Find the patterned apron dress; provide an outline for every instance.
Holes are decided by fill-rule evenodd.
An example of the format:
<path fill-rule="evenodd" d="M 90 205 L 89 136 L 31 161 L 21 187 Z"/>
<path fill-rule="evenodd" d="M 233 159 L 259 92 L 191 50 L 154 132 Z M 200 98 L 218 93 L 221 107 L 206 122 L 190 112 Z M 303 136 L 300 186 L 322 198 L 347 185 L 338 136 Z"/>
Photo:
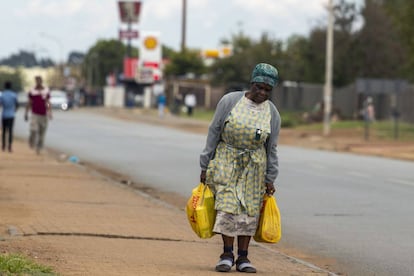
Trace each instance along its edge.
<path fill-rule="evenodd" d="M 233 229 L 232 227 L 227 227 L 230 215 L 230 222 L 240 215 L 243 215 L 244 224 L 250 224 L 250 228 L 249 233 L 255 231 L 263 196 L 265 192 L 265 177 L 267 161 L 267 157 L 264 144 L 270 133 L 270 126 L 271 116 L 270 107 L 267 101 L 259 105 L 243 96 L 233 109 L 227 119 L 221 136 L 221 140 L 217 146 L 214 158 L 210 161 L 207 169 L 206 182 L 212 189 L 215 194 L 215 209 L 218 211 L 216 220 L 215 231 L 228 235 L 232 233 L 223 233 L 222 228 Z"/>

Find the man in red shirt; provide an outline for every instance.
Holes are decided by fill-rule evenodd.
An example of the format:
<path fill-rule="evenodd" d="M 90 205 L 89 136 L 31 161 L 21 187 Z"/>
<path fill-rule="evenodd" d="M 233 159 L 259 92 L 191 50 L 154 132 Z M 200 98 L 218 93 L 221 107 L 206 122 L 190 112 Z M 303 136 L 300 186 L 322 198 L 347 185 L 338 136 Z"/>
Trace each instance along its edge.
<path fill-rule="evenodd" d="M 51 105 L 49 101 L 50 97 L 50 90 L 42 85 L 42 78 L 39 76 L 35 76 L 36 85 L 29 93 L 29 100 L 25 112 L 25 120 L 28 121 L 28 114 L 29 108 L 31 111 L 30 130 L 29 143 L 30 147 L 36 149 L 37 154 L 39 154 L 44 145 L 44 139 L 48 123 L 48 119 L 52 119 Z"/>

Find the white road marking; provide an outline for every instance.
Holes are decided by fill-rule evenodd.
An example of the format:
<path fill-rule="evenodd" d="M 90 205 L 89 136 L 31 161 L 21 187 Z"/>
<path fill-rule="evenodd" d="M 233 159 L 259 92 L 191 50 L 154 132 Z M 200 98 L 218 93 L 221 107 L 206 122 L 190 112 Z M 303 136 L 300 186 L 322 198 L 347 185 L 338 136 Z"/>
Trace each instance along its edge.
<path fill-rule="evenodd" d="M 350 171 L 346 173 L 349 174 L 349 175 L 363 178 L 368 178 L 371 176 L 369 175 L 368 174 L 355 171 Z"/>
<path fill-rule="evenodd" d="M 395 178 L 397 179 L 387 179 L 387 181 L 399 184 L 411 186 L 414 186 L 414 182 L 413 181 L 403 180 L 405 179 L 401 179 Z"/>

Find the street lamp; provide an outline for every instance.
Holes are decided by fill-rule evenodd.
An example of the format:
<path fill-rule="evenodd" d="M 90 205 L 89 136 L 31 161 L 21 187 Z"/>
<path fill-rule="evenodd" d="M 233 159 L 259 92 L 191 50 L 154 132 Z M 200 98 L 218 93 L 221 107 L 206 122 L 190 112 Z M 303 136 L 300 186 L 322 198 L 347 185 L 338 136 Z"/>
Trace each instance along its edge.
<path fill-rule="evenodd" d="M 60 63 L 64 64 L 63 55 L 63 45 L 61 41 L 61 40 L 56 37 L 52 35 L 47 34 L 43 32 L 42 31 L 39 35 L 45 38 L 49 39 L 53 41 L 58 45 L 59 49 L 59 56 L 57 60 L 58 65 Z"/>

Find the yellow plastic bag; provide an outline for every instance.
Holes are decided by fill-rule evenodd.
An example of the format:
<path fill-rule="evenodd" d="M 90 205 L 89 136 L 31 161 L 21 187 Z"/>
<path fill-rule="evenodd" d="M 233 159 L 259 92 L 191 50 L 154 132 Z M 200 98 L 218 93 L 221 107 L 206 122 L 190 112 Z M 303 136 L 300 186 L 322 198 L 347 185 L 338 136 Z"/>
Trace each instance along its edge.
<path fill-rule="evenodd" d="M 214 208 L 215 203 L 214 200 L 214 196 L 207 184 L 200 183 L 199 185 L 192 190 L 192 194 L 189 199 L 186 206 L 186 211 L 188 220 L 194 232 L 201 238 L 209 238 L 214 235 L 213 228 L 215 220 L 216 212 Z"/>
<path fill-rule="evenodd" d="M 280 240 L 282 235 L 281 232 L 281 223 L 280 212 L 276 202 L 275 198 L 266 194 L 264 197 L 263 204 L 260 213 L 259 223 L 256 232 L 253 239 L 257 242 L 276 243 Z"/>

